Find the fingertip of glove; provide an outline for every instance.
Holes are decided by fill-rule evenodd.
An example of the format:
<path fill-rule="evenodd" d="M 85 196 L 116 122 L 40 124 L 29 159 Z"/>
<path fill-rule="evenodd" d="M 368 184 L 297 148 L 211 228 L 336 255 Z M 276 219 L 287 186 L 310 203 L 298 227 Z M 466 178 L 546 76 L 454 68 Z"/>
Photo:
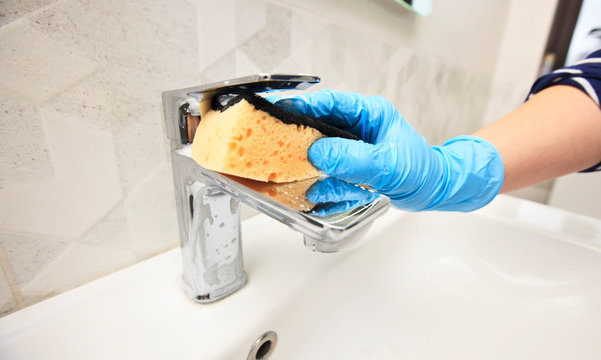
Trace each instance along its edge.
<path fill-rule="evenodd" d="M 331 138 L 322 138 L 314 142 L 308 150 L 308 158 L 312 165 L 319 170 L 324 171 L 323 165 L 324 161 L 324 157 L 330 154 L 331 150 L 331 142 L 328 140 Z"/>
<path fill-rule="evenodd" d="M 282 98 L 284 99 L 277 100 L 274 104 L 285 110 L 296 114 L 300 114 L 304 115 L 306 112 L 306 103 L 302 100 L 298 98 Z"/>
<path fill-rule="evenodd" d="M 329 175 L 337 175 L 341 170 L 341 166 L 344 167 L 348 165 L 349 160 L 344 158 L 343 154 L 347 154 L 350 149 L 349 147 L 353 147 L 360 143 L 361 141 L 331 137 L 326 137 L 315 141 L 308 151 L 308 159 L 317 169 L 324 172 Z"/>

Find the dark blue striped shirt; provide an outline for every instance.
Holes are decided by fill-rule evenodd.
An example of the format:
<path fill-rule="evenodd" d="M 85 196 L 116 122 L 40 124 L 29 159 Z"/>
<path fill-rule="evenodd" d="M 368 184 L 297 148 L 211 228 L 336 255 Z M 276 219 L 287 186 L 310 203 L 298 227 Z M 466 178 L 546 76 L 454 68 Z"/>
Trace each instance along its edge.
<path fill-rule="evenodd" d="M 569 85 L 577 88 L 584 92 L 590 97 L 600 106 L 601 92 L 601 48 L 591 54 L 586 58 L 571 66 L 565 67 L 544 75 L 537 79 L 530 91 L 528 98 L 544 89 L 554 85 Z M 584 172 L 601 171 L 601 162 L 600 164 L 588 169 L 582 171 Z"/>

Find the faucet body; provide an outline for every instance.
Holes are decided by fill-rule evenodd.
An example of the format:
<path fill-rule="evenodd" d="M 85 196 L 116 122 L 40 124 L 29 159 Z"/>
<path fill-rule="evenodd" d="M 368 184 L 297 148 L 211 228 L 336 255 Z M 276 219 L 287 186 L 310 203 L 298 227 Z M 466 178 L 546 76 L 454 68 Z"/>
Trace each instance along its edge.
<path fill-rule="evenodd" d="M 226 296 L 244 286 L 246 279 L 243 263 L 240 222 L 240 210 L 239 201 L 222 190 L 198 170 L 198 165 L 190 158 L 173 150 L 172 160 L 175 188 L 183 266 L 183 287 L 189 297 L 200 303 L 212 302 Z"/>
<path fill-rule="evenodd" d="M 162 94 L 165 125 L 170 144 L 179 232 L 183 264 L 183 287 L 188 296 L 198 303 L 210 303 L 231 294 L 245 285 L 247 279 L 243 264 L 240 218 L 240 201 L 303 233 L 306 247 L 318 252 L 335 252 L 355 245 L 363 232 L 367 229 L 373 220 L 388 209 L 390 202 L 385 196 L 341 214 L 322 218 L 289 208 L 223 175 L 201 167 L 191 157 L 191 144 L 195 127 L 190 116 L 202 119 L 213 97 L 251 91 L 256 92 L 291 89 L 302 90 L 320 81 L 317 77 L 305 75 L 279 75 L 260 74 L 252 76 L 184 89 L 167 91 Z"/>

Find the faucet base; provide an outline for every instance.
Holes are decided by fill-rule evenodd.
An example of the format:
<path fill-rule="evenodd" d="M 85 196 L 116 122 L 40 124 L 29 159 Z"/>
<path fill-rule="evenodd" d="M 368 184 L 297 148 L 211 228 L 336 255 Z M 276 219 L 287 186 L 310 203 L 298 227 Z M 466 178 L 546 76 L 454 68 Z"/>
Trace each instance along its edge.
<path fill-rule="evenodd" d="M 238 277 L 234 283 L 230 283 L 227 287 L 211 292 L 202 294 L 198 293 L 195 289 L 187 284 L 183 276 L 182 278 L 182 287 L 185 293 L 194 301 L 198 303 L 205 304 L 211 303 L 226 297 L 231 294 L 242 288 L 247 282 L 247 278 L 246 273 L 242 270 L 242 275 Z"/>

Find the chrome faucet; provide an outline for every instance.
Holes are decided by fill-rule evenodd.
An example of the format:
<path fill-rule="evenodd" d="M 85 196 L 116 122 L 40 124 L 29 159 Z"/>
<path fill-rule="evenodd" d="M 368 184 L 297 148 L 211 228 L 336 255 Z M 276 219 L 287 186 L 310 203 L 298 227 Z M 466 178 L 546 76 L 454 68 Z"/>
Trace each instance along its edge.
<path fill-rule="evenodd" d="M 260 74 L 184 89 L 163 92 L 162 96 L 166 133 L 171 145 L 171 155 L 183 266 L 183 285 L 186 292 L 192 299 L 200 303 L 209 303 L 222 298 L 243 287 L 247 279 L 243 264 L 239 201 L 276 219 L 303 234 L 306 247 L 318 252 L 335 252 L 356 245 L 373 220 L 386 211 L 390 205 L 389 199 L 357 186 L 351 185 L 329 178 L 297 183 L 307 192 L 318 189 L 320 184 L 327 190 L 323 202 L 310 209 L 295 208 L 277 201 L 262 190 L 267 184 L 237 179 L 203 168 L 191 158 L 191 143 L 198 123 L 209 108 L 214 96 L 227 96 L 250 91 L 256 93 L 278 90 L 303 90 L 320 81 L 319 77 L 304 75 L 281 75 Z M 349 192 L 354 194 L 351 201 L 343 198 Z M 294 187 L 296 183 L 290 183 L 283 186 Z"/>

